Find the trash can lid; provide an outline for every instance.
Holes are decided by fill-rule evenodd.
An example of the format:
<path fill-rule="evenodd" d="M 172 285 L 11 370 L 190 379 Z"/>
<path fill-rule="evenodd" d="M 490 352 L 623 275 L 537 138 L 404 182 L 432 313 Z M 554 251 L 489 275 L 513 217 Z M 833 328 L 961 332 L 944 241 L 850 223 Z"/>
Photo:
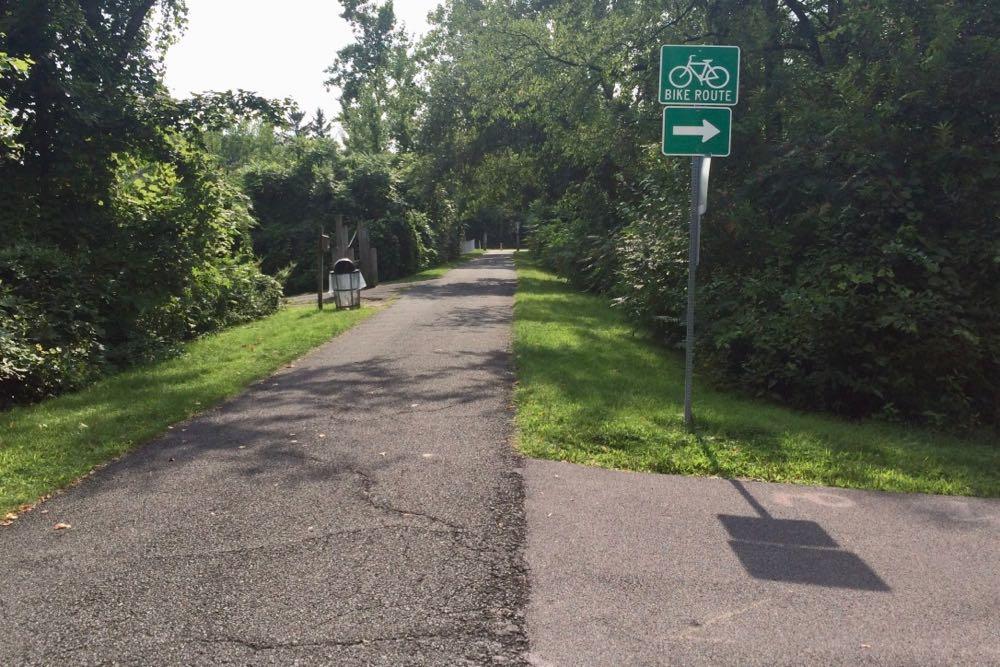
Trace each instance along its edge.
<path fill-rule="evenodd" d="M 337 260 L 334 264 L 334 274 L 348 274 L 354 272 L 356 268 L 354 261 L 346 257 Z"/>

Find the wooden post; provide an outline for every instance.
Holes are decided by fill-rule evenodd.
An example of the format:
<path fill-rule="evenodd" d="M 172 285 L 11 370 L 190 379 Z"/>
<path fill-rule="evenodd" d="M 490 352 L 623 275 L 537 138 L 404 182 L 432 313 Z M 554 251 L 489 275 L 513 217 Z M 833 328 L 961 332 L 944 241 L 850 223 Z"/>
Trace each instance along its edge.
<path fill-rule="evenodd" d="M 347 229 L 344 223 L 344 217 L 341 213 L 335 216 L 335 236 L 337 259 L 348 256 L 348 234 Z"/>
<path fill-rule="evenodd" d="M 372 278 L 369 282 L 369 287 L 374 287 L 378 285 L 379 278 L 378 261 L 378 253 L 377 248 L 371 248 L 370 257 L 370 269 Z"/>
<path fill-rule="evenodd" d="M 323 227 L 320 225 L 317 247 L 317 304 L 318 310 L 323 311 L 323 306 L 324 268 L 325 242 L 328 238 L 323 232 Z"/>
<path fill-rule="evenodd" d="M 373 276 L 371 270 L 371 258 L 372 258 L 369 234 L 367 224 L 363 222 L 358 222 L 358 245 L 360 269 L 367 285 L 373 285 Z"/>

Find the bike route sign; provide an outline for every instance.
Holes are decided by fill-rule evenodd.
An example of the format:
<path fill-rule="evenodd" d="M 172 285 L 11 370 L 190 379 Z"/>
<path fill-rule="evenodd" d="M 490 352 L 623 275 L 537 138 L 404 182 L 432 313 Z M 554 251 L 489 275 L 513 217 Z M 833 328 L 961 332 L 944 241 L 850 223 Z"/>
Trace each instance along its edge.
<path fill-rule="evenodd" d="M 663 45 L 661 49 L 659 100 L 660 104 L 685 105 L 734 106 L 738 103 L 740 48 L 735 46 L 695 45 Z"/>
<path fill-rule="evenodd" d="M 708 156 L 726 157 L 730 154 L 731 132 L 731 109 L 724 107 L 668 107 L 664 109 L 662 151 L 664 155 L 683 156 Z"/>

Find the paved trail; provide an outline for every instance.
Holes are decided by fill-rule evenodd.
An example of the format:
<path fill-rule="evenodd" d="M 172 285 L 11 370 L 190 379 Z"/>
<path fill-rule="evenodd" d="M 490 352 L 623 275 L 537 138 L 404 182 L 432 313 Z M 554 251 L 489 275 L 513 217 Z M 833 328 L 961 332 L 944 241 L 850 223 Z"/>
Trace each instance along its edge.
<path fill-rule="evenodd" d="M 605 665 L 1000 664 L 1000 502 L 625 473 L 542 461 L 521 462 L 511 449 L 509 329 L 515 280 L 510 254 L 489 254 L 434 281 L 411 288 L 397 303 L 237 399 L 160 438 L 0 532 L 0 664 L 464 664 Z M 73 524 L 69 531 L 52 531 L 56 521 Z M 529 605 L 525 560 L 531 572 Z"/>
<path fill-rule="evenodd" d="M 399 302 L 223 407 L 183 425 L 119 462 L 0 533 L 0 664 L 95 664 L 104 662 L 171 664 L 479 664 L 518 659 L 526 649 L 522 612 L 526 593 L 521 551 L 524 527 L 520 463 L 510 450 L 510 319 L 515 280 L 510 254 L 493 254 L 411 290 Z M 72 530 L 52 531 L 56 521 L 72 524 Z"/>

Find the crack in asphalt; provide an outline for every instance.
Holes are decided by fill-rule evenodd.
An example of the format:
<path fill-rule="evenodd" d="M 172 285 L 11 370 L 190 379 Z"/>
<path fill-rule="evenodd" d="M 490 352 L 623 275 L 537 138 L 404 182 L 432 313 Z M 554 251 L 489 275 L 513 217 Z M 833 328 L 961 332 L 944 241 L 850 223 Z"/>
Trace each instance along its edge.
<path fill-rule="evenodd" d="M 257 551 L 274 550 L 317 542 L 323 542 L 333 538 L 351 535 L 367 535 L 375 531 L 388 530 L 415 531 L 453 535 L 452 531 L 435 529 L 430 527 L 406 524 L 375 524 L 364 528 L 312 533 L 299 539 L 277 541 L 231 548 L 227 549 L 212 549 L 167 553 L 158 553 L 144 554 L 142 558 L 146 560 L 153 559 L 167 560 L 199 557 L 206 556 L 221 556 L 247 554 Z"/>
<path fill-rule="evenodd" d="M 448 521 L 432 514 L 420 511 L 397 507 L 387 503 L 376 500 L 374 490 L 378 483 L 369 475 L 359 470 L 353 470 L 354 474 L 361 480 L 361 498 L 372 507 L 383 512 L 405 517 L 418 517 L 437 525 L 445 526 L 446 530 L 437 532 L 446 532 L 456 535 L 466 532 L 466 527 Z"/>
<path fill-rule="evenodd" d="M 261 640 L 253 640 L 230 636 L 201 638 L 193 637 L 185 637 L 177 638 L 179 642 L 218 644 L 235 644 L 247 647 L 256 652 L 289 649 L 327 646 L 332 647 L 352 647 L 371 644 L 430 639 L 448 639 L 477 637 L 478 633 L 465 630 L 453 631 L 431 631 L 423 633 L 403 633 L 394 635 L 367 637 L 360 637 L 349 639 L 331 639 L 308 641 L 269 642 Z"/>

